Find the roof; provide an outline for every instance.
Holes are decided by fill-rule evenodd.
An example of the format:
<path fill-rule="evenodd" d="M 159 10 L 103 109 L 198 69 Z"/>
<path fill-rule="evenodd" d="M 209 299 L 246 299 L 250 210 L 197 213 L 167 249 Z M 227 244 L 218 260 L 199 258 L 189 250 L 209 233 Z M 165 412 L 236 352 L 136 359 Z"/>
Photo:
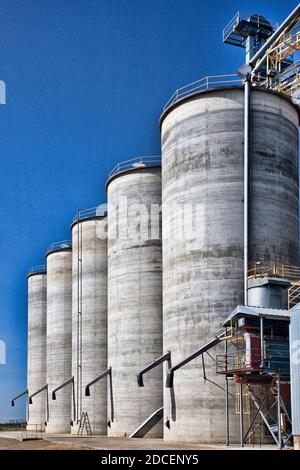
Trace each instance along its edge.
<path fill-rule="evenodd" d="M 246 316 L 262 317 L 270 319 L 290 321 L 290 315 L 288 310 L 275 309 L 269 308 L 259 307 L 255 307 L 242 305 L 238 305 L 225 321 L 222 326 L 225 326 L 232 320 L 238 317 L 248 315 Z"/>

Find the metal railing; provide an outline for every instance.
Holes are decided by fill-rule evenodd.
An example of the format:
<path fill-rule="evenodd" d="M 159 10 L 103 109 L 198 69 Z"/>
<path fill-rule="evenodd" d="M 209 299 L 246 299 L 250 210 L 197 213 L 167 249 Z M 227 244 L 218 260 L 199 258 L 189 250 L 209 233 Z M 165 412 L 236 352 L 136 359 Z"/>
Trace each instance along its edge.
<path fill-rule="evenodd" d="M 72 246 L 72 241 L 68 240 L 66 240 L 62 241 L 53 243 L 48 247 L 47 252 L 47 253 L 64 249 L 71 248 Z"/>
<path fill-rule="evenodd" d="M 261 358 L 261 348 L 253 348 L 249 351 L 243 350 L 239 350 L 234 353 L 220 354 L 216 356 L 216 373 L 241 372 L 263 370 L 275 370 L 284 368 L 285 365 L 289 367 L 286 356 L 286 347 L 285 343 L 281 345 L 276 344 L 276 356 L 268 341 L 265 344 L 265 350 L 263 354 L 263 358 Z"/>
<path fill-rule="evenodd" d="M 262 277 L 267 276 L 277 277 L 286 279 L 290 281 L 300 281 L 300 266 L 287 265 L 277 261 L 251 261 L 248 266 L 248 278 Z"/>
<path fill-rule="evenodd" d="M 42 439 L 43 433 L 43 425 L 42 423 L 40 424 L 31 424 L 31 430 L 29 431 L 26 424 L 21 424 L 20 439 L 21 441 L 30 439 L 31 440 L 35 440 Z"/>
<path fill-rule="evenodd" d="M 74 215 L 73 222 L 74 222 L 85 219 L 90 217 L 105 216 L 107 215 L 107 204 L 103 204 L 92 208 L 81 210 L 79 210 L 75 216 Z"/>
<path fill-rule="evenodd" d="M 296 281 L 298 282 L 294 282 L 288 291 L 288 309 L 290 310 L 296 305 L 300 302 L 300 281 Z"/>
<path fill-rule="evenodd" d="M 216 357 L 216 373 L 223 373 L 231 371 L 257 370 L 260 369 L 260 362 L 261 352 L 260 348 L 253 348 L 248 352 L 245 350 L 240 350 L 235 353 L 219 354 Z"/>
<path fill-rule="evenodd" d="M 223 41 L 224 41 L 228 38 L 231 33 L 236 27 L 239 23 L 241 19 L 241 13 L 238 11 L 234 16 L 229 22 L 226 26 L 223 31 Z"/>
<path fill-rule="evenodd" d="M 117 163 L 114 168 L 113 168 L 109 174 L 109 179 L 114 175 L 126 170 L 130 169 L 147 167 L 148 166 L 157 166 L 161 165 L 161 157 L 160 155 L 158 156 L 145 156 L 137 157 Z"/>
<path fill-rule="evenodd" d="M 225 41 L 240 22 L 242 20 L 249 20 L 252 15 L 253 17 L 253 14 L 238 11 L 225 27 L 223 31 L 223 40 Z M 255 15 L 256 17 L 258 26 L 265 26 L 267 27 L 272 26 L 275 31 L 278 27 L 280 25 L 276 22 L 271 21 L 260 15 Z"/>
<path fill-rule="evenodd" d="M 29 275 L 37 273 L 46 273 L 46 265 L 38 265 L 40 266 L 36 266 L 32 267 L 28 273 L 28 275 Z"/>
<path fill-rule="evenodd" d="M 176 90 L 170 98 L 165 105 L 163 109 L 164 111 L 172 105 L 181 99 L 187 97 L 196 93 L 202 91 L 219 87 L 234 86 L 240 86 L 243 84 L 243 80 L 236 74 L 230 74 L 226 75 L 214 75 L 208 76 L 184 86 Z"/>

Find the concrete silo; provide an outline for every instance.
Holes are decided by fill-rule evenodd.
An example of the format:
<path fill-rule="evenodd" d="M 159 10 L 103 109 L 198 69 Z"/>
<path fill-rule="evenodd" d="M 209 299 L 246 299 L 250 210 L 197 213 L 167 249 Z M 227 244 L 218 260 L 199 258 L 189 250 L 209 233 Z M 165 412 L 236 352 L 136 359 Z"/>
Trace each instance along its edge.
<path fill-rule="evenodd" d="M 49 391 L 49 420 L 47 425 L 46 432 L 51 433 L 65 433 L 70 432 L 72 416 L 71 414 L 72 394 L 71 384 L 56 393 L 56 400 L 52 400 L 52 392 L 58 387 L 71 378 L 72 368 L 71 364 L 72 346 L 72 253 L 71 242 L 59 242 L 50 246 L 47 252 L 47 359 L 46 374 Z"/>
<path fill-rule="evenodd" d="M 176 102 L 166 109 L 161 118 L 162 148 L 163 254 L 163 313 L 164 351 L 171 350 L 173 365 L 184 359 L 219 334 L 219 325 L 236 306 L 243 303 L 243 114 L 244 110 L 243 89 L 239 87 L 225 87 L 192 94 Z M 250 261 L 276 260 L 289 265 L 299 265 L 298 235 L 298 130 L 299 118 L 296 108 L 287 98 L 276 93 L 253 89 L 251 110 L 252 136 L 252 156 L 250 174 Z M 215 442 L 223 442 L 225 433 L 224 392 L 208 381 L 203 381 L 201 356 L 177 371 L 174 381 L 174 392 L 176 416 L 173 420 L 166 414 L 165 420 L 170 418 L 170 429 L 164 428 L 165 440 Z M 178 208 L 185 204 L 191 204 L 197 208 L 197 235 L 177 237 L 175 232 L 182 219 Z M 216 375 L 214 362 L 208 358 L 206 366 L 206 377 L 220 385 L 225 385 Z M 164 407 L 167 413 L 170 407 L 168 390 L 166 388 Z"/>
<path fill-rule="evenodd" d="M 111 174 L 107 183 L 108 203 L 108 365 L 112 367 L 112 376 L 115 418 L 108 432 L 109 436 L 120 436 L 129 435 L 155 411 L 162 406 L 162 368 L 157 368 L 149 373 L 144 388 L 138 388 L 136 378 L 138 371 L 162 354 L 162 306 L 161 302 L 162 282 L 160 219 L 158 212 L 161 202 L 161 176 L 160 161 L 142 159 L 137 163 L 121 165 Z M 158 423 L 146 436 L 162 437 L 162 423 Z M 150 220 L 152 206 L 152 211 L 156 212 Z"/>
<path fill-rule="evenodd" d="M 28 282 L 28 355 L 27 378 L 27 386 L 29 396 L 37 392 L 46 385 L 46 325 L 47 303 L 47 281 L 46 266 L 33 267 L 27 276 Z M 46 390 L 36 396 L 29 407 L 29 417 L 27 427 L 28 430 L 35 430 L 37 425 L 43 428 L 47 419 L 47 411 L 46 406 L 47 402 L 45 394 Z"/>
<path fill-rule="evenodd" d="M 106 230 L 107 220 L 106 215 L 98 208 L 78 212 L 72 225 L 72 281 L 73 285 L 72 302 L 72 374 L 75 380 L 76 410 L 78 425 L 83 412 L 88 414 L 92 433 L 106 435 L 107 429 L 107 380 L 100 381 L 94 385 L 90 396 L 85 397 L 85 386 L 107 369 L 107 234 Z M 72 432 L 77 433 L 79 426 L 73 426 Z"/>

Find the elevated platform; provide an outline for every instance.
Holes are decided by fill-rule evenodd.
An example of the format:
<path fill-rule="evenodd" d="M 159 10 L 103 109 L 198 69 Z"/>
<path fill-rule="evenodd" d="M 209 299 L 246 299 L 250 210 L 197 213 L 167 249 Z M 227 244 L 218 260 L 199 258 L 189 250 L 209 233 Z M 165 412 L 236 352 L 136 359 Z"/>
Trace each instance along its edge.
<path fill-rule="evenodd" d="M 225 28 L 223 32 L 223 41 L 224 43 L 244 48 L 246 47 L 246 41 L 249 36 L 256 35 L 258 31 L 261 38 L 266 39 L 272 34 L 274 30 L 274 26 L 264 17 L 260 15 L 248 15 L 238 12 L 235 15 Z"/>

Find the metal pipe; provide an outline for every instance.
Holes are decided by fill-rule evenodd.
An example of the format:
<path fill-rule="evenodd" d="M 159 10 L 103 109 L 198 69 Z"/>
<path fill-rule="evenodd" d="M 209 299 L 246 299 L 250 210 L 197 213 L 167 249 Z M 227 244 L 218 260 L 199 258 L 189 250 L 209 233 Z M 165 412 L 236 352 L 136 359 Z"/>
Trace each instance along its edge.
<path fill-rule="evenodd" d="M 225 375 L 225 411 L 226 431 L 226 446 L 230 446 L 230 437 L 229 418 L 229 390 L 228 377 L 229 376 Z M 227 371 L 227 364 L 228 344 L 226 339 L 225 341 L 225 346 L 226 366 L 226 373 Z M 227 338 L 227 329 L 225 329 L 225 334 Z"/>
<path fill-rule="evenodd" d="M 28 395 L 28 389 L 27 389 L 21 393 L 13 398 L 11 401 L 11 406 L 14 407 L 15 405 L 15 401 L 21 397 L 25 395 L 29 396 Z M 29 402 L 28 400 L 26 409 L 27 415 L 27 421 L 29 421 Z"/>
<path fill-rule="evenodd" d="M 248 273 L 249 251 L 249 182 L 249 172 L 250 150 L 250 115 L 251 93 L 251 85 L 250 78 L 249 76 L 245 78 L 244 85 L 244 303 L 247 307 L 248 303 Z"/>
<path fill-rule="evenodd" d="M 225 411 L 226 429 L 226 446 L 229 446 L 230 444 L 230 437 L 229 418 L 229 389 L 228 378 L 229 377 L 225 376 Z"/>
<path fill-rule="evenodd" d="M 270 36 L 266 42 L 261 48 L 251 59 L 248 63 L 256 72 L 258 65 L 255 65 L 258 60 L 261 59 L 260 63 L 261 62 L 265 59 L 266 53 L 269 48 L 274 42 L 284 31 L 290 24 L 290 23 L 300 15 L 300 2 L 297 6 L 291 13 L 284 21 L 274 33 Z"/>
<path fill-rule="evenodd" d="M 114 420 L 114 406 L 113 397 L 112 378 L 112 369 L 110 366 L 109 368 L 99 375 L 85 386 L 85 396 L 90 396 L 90 387 L 102 379 L 107 376 L 109 376 L 110 399 L 111 411 L 111 422 L 115 421 Z"/>
<path fill-rule="evenodd" d="M 56 400 L 56 392 L 68 385 L 71 384 L 72 384 L 73 405 L 73 421 L 76 421 L 76 410 L 75 395 L 75 391 L 74 376 L 71 377 L 71 378 L 66 381 L 58 387 L 52 391 L 52 400 Z M 73 424 L 73 423 L 74 422 L 70 423 Z"/>
<path fill-rule="evenodd" d="M 171 367 L 171 353 L 169 350 L 167 353 L 161 356 L 143 369 L 137 374 L 137 380 L 139 388 L 144 386 L 143 377 L 143 375 L 157 366 L 161 364 L 165 361 L 169 362 L 168 363 L 168 369 L 172 368 Z"/>
<path fill-rule="evenodd" d="M 32 398 L 40 393 L 45 390 L 46 390 L 46 424 L 49 420 L 49 403 L 48 390 L 48 386 L 47 384 L 29 396 L 29 405 L 32 404 Z"/>
<path fill-rule="evenodd" d="M 11 401 L 11 406 L 14 407 L 15 405 L 15 403 L 14 402 L 21 397 L 25 395 L 28 395 L 28 389 L 27 389 L 21 393 L 13 398 Z"/>
<path fill-rule="evenodd" d="M 260 320 L 260 341 L 261 359 L 261 368 L 263 368 L 264 364 L 264 319 L 261 315 Z"/>
<path fill-rule="evenodd" d="M 225 335 L 225 332 L 215 338 L 204 346 L 198 350 L 196 351 L 176 365 L 168 370 L 167 374 L 166 383 L 166 387 L 168 388 L 172 388 L 173 386 L 174 376 L 174 372 L 193 360 L 202 355 L 208 350 L 215 346 L 221 342 Z"/>
<path fill-rule="evenodd" d="M 281 396 L 280 377 L 280 373 L 278 373 L 277 376 L 277 412 L 278 432 L 278 447 L 281 451 L 282 447 L 282 441 L 281 422 Z"/>
<path fill-rule="evenodd" d="M 243 404 L 243 385 L 244 384 L 240 383 L 240 405 L 240 441 L 241 447 L 244 447 L 244 423 Z"/>

